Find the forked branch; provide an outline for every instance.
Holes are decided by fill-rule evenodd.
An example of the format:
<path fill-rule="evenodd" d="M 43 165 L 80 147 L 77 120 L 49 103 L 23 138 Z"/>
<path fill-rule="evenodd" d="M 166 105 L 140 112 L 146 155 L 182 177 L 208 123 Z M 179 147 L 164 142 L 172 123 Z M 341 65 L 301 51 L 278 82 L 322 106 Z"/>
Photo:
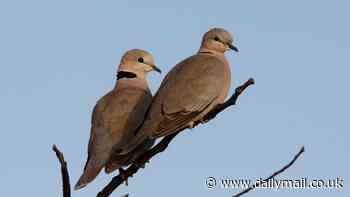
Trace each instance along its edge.
<path fill-rule="evenodd" d="M 131 177 L 143 166 L 153 157 L 159 153 L 164 151 L 168 147 L 169 143 L 173 140 L 180 131 L 179 132 L 169 135 L 165 137 L 155 146 L 142 155 L 141 157 L 137 159 L 135 163 L 128 167 L 123 173 L 123 175 L 120 174 L 114 177 L 107 186 L 103 187 L 105 188 L 97 194 L 97 197 L 107 197 L 119 186 L 130 177 Z M 218 114 L 227 108 L 231 106 L 236 104 L 238 98 L 248 86 L 255 84 L 253 79 L 249 79 L 242 85 L 236 88 L 235 93 L 223 104 L 218 106 L 204 117 L 203 122 L 207 122 L 214 118 Z M 61 166 L 61 170 L 63 187 L 63 197 L 70 197 L 71 193 L 69 175 L 66 162 L 64 159 L 63 153 L 59 151 L 55 144 L 53 148 L 59 161 Z M 201 123 L 200 121 L 195 124 Z M 278 172 L 280 173 L 284 171 Z"/>
<path fill-rule="evenodd" d="M 169 135 L 165 137 L 154 147 L 141 156 L 136 162 L 129 167 L 123 172 L 123 176 L 120 174 L 114 177 L 106 187 L 101 191 L 97 195 L 97 197 L 107 197 L 119 186 L 130 177 L 131 177 L 139 170 L 141 166 L 143 166 L 153 157 L 159 153 L 164 151 L 168 146 L 169 144 L 175 137 L 180 131 L 179 132 Z M 220 105 L 216 108 L 210 112 L 204 117 L 204 121 L 206 122 L 214 118 L 218 114 L 227 108 L 231 106 L 236 104 L 238 98 L 244 91 L 249 86 L 254 84 L 254 79 L 250 78 L 252 79 L 247 80 L 244 84 L 236 88 L 235 92 L 224 104 Z M 195 124 L 199 124 L 199 122 Z"/>

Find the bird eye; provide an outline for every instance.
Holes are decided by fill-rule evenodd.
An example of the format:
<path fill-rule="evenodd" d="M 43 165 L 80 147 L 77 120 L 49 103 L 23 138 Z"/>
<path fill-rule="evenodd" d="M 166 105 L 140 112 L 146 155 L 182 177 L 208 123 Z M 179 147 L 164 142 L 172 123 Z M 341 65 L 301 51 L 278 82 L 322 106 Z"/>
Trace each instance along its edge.
<path fill-rule="evenodd" d="M 144 63 L 144 60 L 141 56 L 139 59 L 138 57 L 138 62 L 143 63 Z"/>
<path fill-rule="evenodd" d="M 217 36 L 213 39 L 216 41 L 220 41 L 220 40 Z"/>

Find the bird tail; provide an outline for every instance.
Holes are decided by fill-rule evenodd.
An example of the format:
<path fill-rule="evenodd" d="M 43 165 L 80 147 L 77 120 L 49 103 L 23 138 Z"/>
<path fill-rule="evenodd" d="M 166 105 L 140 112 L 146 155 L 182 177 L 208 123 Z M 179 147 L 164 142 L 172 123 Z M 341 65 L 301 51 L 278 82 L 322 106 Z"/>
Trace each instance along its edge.
<path fill-rule="evenodd" d="M 100 164 L 96 165 L 92 164 L 89 160 L 85 168 L 83 173 L 76 184 L 74 188 L 76 190 L 78 190 L 84 187 L 96 178 L 100 171 L 101 171 L 103 167 L 104 166 Z"/>

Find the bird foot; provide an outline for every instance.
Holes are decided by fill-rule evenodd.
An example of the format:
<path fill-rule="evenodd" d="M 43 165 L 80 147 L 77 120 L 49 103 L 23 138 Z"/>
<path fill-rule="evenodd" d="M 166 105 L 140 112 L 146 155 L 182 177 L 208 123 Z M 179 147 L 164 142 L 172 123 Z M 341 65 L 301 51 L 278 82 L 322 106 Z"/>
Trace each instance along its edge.
<path fill-rule="evenodd" d="M 204 117 L 198 121 L 200 122 L 198 123 L 204 124 L 208 122 L 209 120 L 210 119 L 205 119 Z"/>
<path fill-rule="evenodd" d="M 126 172 L 123 168 L 119 168 L 119 173 L 123 180 L 125 181 L 125 185 L 128 186 L 128 178 L 125 172 Z"/>
<path fill-rule="evenodd" d="M 146 162 L 141 164 L 136 162 L 134 164 L 137 168 L 141 168 L 144 169 L 145 168 L 145 164 L 150 162 L 148 161 L 150 160 L 146 161 Z"/>

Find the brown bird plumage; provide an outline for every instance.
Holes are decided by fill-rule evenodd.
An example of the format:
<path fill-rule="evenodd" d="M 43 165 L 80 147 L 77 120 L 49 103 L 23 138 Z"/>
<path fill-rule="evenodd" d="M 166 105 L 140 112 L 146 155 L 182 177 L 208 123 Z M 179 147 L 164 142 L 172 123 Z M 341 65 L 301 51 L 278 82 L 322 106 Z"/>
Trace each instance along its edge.
<path fill-rule="evenodd" d="M 154 144 L 155 140 L 149 138 L 143 141 L 143 142 L 130 152 L 124 155 L 123 155 L 116 153 L 112 153 L 108 162 L 105 166 L 105 171 L 106 173 L 110 173 L 113 172 L 113 171 L 121 168 L 121 166 L 126 166 L 131 164 L 147 150 L 151 148 Z"/>
<path fill-rule="evenodd" d="M 192 128 L 195 121 L 200 121 L 211 110 L 219 104 L 223 103 L 229 91 L 231 76 L 229 64 L 224 55 L 225 52 L 231 49 L 238 52 L 238 49 L 232 44 L 233 39 L 230 33 L 220 28 L 214 28 L 207 32 L 203 37 L 200 49 L 198 53 L 184 60 L 178 64 L 167 74 L 154 98 L 148 114 L 142 127 L 138 130 L 137 137 L 132 146 L 135 146 L 141 142 L 146 134 L 152 139 L 168 135 L 185 128 Z"/>
<path fill-rule="evenodd" d="M 85 186 L 97 176 L 103 167 L 105 167 L 106 172 L 110 172 L 124 165 L 128 165 L 133 159 L 153 145 L 153 140 L 144 141 L 135 149 L 129 147 L 129 143 L 133 138 L 136 130 L 139 128 L 143 121 L 152 99 L 152 96 L 147 84 L 145 77 L 146 73 L 152 70 L 160 71 L 154 64 L 153 57 L 148 52 L 138 49 L 134 49 L 125 53 L 121 60 L 118 72 L 118 79 L 115 88 L 109 92 L 99 100 L 94 108 L 92 116 L 92 124 L 90 138 L 88 148 L 88 158 L 83 173 L 75 186 L 76 190 Z M 119 152 L 124 152 L 124 155 L 120 155 Z M 124 151 L 125 148 L 130 151 Z"/>

